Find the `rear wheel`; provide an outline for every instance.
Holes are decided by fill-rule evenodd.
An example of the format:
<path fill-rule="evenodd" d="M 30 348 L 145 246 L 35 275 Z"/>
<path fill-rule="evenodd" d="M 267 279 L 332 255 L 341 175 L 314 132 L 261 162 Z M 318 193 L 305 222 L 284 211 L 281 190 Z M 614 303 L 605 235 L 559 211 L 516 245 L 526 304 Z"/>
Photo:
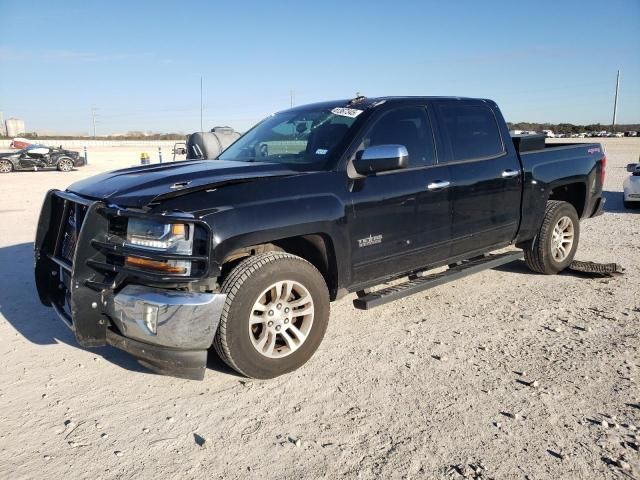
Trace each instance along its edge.
<path fill-rule="evenodd" d="M 8 160 L 0 160 L 0 173 L 10 173 L 13 169 L 13 164 Z"/>
<path fill-rule="evenodd" d="M 559 201 L 548 201 L 542 224 L 535 239 L 529 245 L 524 248 L 525 262 L 530 269 L 536 272 L 546 274 L 555 274 L 567 268 L 573 260 L 578 246 L 579 236 L 579 219 L 575 209 L 570 203 Z"/>
<path fill-rule="evenodd" d="M 64 172 L 68 172 L 72 170 L 74 166 L 74 164 L 72 160 L 68 158 L 63 158 L 58 161 L 57 166 L 58 170 Z"/>
<path fill-rule="evenodd" d="M 321 343 L 328 324 L 329 314 L 329 295 L 324 279 L 318 270 L 304 259 L 284 252 L 270 252 L 249 257 L 236 266 L 224 282 L 221 290 L 227 297 L 214 343 L 214 347 L 220 358 L 232 368 L 245 376 L 264 379 L 272 378 L 297 369 L 311 357 Z"/>

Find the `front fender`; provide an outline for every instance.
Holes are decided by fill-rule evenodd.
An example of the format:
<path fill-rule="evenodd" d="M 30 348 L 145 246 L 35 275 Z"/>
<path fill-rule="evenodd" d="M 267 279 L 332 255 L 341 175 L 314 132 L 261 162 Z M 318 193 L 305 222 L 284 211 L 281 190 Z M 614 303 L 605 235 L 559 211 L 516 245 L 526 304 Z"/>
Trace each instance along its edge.
<path fill-rule="evenodd" d="M 328 194 L 318 194 L 295 199 L 276 199 L 266 202 L 244 204 L 212 215 L 207 221 L 211 224 L 213 230 L 211 268 L 212 273 L 219 272 L 225 259 L 232 252 L 247 247 L 305 235 L 318 234 L 329 240 L 335 257 L 339 285 L 343 285 L 349 270 L 343 267 L 350 264 L 350 259 L 346 258 L 348 240 L 344 226 L 345 220 L 345 207 L 338 197 Z"/>
<path fill-rule="evenodd" d="M 288 177 L 264 178 L 256 181 L 213 188 L 166 200 L 156 207 L 156 211 L 188 211 L 208 224 L 212 233 L 211 237 L 209 271 L 211 277 L 219 276 L 225 259 L 234 251 L 253 246 L 306 235 L 321 235 L 332 249 L 336 278 L 335 282 L 339 288 L 349 283 L 351 259 L 349 253 L 348 230 L 346 226 L 346 212 L 347 192 L 344 172 L 332 172 L 328 171 Z"/>
<path fill-rule="evenodd" d="M 8 160 L 12 165 L 14 170 L 16 170 L 20 169 L 19 160 L 19 158 L 11 157 L 4 157 L 0 159 L 3 160 Z"/>

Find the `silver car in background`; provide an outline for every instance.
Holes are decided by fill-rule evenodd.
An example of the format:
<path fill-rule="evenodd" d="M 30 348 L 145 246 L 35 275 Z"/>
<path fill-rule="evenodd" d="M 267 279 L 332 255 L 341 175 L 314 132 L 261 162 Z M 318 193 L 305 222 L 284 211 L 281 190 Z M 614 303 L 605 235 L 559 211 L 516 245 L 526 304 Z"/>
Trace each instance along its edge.
<path fill-rule="evenodd" d="M 640 163 L 632 163 L 627 165 L 627 171 L 632 173 L 626 178 L 623 184 L 623 199 L 625 208 L 640 208 Z"/>

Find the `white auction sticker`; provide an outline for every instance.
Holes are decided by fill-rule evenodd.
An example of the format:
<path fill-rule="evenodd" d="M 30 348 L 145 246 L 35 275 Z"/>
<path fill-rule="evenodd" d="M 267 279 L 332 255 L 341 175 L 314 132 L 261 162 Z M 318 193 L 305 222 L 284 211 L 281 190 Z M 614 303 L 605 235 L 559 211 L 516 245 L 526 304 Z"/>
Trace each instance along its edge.
<path fill-rule="evenodd" d="M 315 151 L 316 155 L 325 155 L 329 152 L 328 151 L 327 149 L 322 149 L 320 148 Z"/>
<path fill-rule="evenodd" d="M 335 114 L 335 115 L 348 117 L 353 118 L 357 117 L 357 116 L 363 112 L 363 110 L 348 108 L 336 107 L 331 110 L 331 113 Z"/>

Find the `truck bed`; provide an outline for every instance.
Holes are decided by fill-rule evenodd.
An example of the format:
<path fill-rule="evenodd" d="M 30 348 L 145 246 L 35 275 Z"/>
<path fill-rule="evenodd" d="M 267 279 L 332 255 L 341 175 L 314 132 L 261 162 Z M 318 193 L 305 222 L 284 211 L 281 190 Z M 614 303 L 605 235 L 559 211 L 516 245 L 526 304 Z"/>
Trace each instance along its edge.
<path fill-rule="evenodd" d="M 539 139 L 528 140 L 530 139 L 514 140 L 522 167 L 524 178 L 522 205 L 523 218 L 520 231 L 521 238 L 534 235 L 544 210 L 545 204 L 548 198 L 568 201 L 572 198 L 576 198 L 579 205 L 583 205 L 582 209 L 577 208 L 580 218 L 588 218 L 597 214 L 602 208 L 601 198 L 606 160 L 603 147 L 598 143 L 545 143 L 541 145 Z M 554 192 L 555 197 L 549 192 Z"/>

